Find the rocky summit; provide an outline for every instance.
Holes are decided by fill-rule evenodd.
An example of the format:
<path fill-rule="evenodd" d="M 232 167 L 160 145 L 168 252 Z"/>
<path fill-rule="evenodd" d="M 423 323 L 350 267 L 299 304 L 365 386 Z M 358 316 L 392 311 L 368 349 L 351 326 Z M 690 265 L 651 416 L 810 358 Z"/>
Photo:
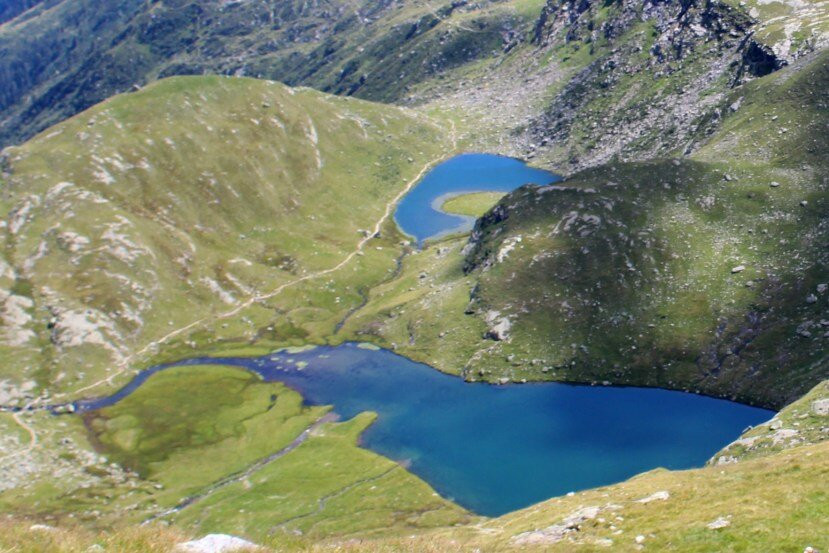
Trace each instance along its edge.
<path fill-rule="evenodd" d="M 829 4 L 820 0 L 8 0 L 0 3 L 0 527 L 0 550 L 37 552 L 335 551 L 829 551 L 829 36 Z"/>

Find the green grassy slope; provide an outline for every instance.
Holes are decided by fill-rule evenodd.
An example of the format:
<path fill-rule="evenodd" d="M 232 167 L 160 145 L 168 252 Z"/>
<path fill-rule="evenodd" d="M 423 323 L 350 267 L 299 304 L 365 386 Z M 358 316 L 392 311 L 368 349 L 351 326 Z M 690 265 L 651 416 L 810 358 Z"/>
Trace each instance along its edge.
<path fill-rule="evenodd" d="M 117 518 L 137 522 L 272 453 L 307 429 L 319 413 L 300 407 L 299 397 L 230 377 L 191 384 L 208 395 L 193 397 L 172 380 L 152 387 L 140 405 L 116 407 L 88 418 L 86 428 L 79 417 L 50 415 L 42 406 L 107 393 L 149 364 L 206 353 L 251 353 L 322 340 L 362 299 L 360 292 L 389 278 L 406 240 L 393 226 L 391 205 L 428 166 L 453 152 L 452 126 L 410 111 L 252 79 L 212 77 L 183 77 L 163 80 L 136 93 L 116 97 L 53 128 L 20 147 L 5 150 L 2 168 L 0 278 L 0 347 L 4 360 L 0 373 L 0 470 L 4 476 L 0 496 L 4 512 L 105 524 Z M 377 512 L 360 530 L 395 524 L 421 526 L 464 517 L 462 511 L 434 496 L 427 486 L 401 469 L 390 472 L 374 489 L 401 499 L 408 515 L 397 520 L 390 505 L 362 489 L 333 504 L 342 521 L 319 532 L 353 531 L 345 523 L 349 506 L 368 501 Z M 351 464 L 367 471 L 398 467 L 356 448 L 351 437 L 329 445 L 329 454 L 352 456 Z M 207 408 L 223 410 L 204 425 L 172 423 L 183 415 L 197 418 Z M 350 486 L 349 472 L 332 473 L 329 492 Z M 319 517 L 303 522 L 315 526 Z"/>
<path fill-rule="evenodd" d="M 136 363 L 145 362 L 156 351 L 155 340 L 170 338 L 164 355 L 178 357 L 207 342 L 231 342 L 221 347 L 243 347 L 256 338 L 274 343 L 307 338 L 310 331 L 297 326 L 291 319 L 335 322 L 359 297 L 357 289 L 393 268 L 399 239 L 393 231 L 369 242 L 364 238 L 389 211 L 388 205 L 427 163 L 448 153 L 450 129 L 415 113 L 250 79 L 187 77 L 162 81 L 139 93 L 120 96 L 62 124 L 21 147 L 7 150 L 4 162 L 2 250 L 3 356 L 11 360 L 0 371 L 20 403 L 26 394 L 79 390 Z M 285 289 L 285 302 L 276 306 L 269 294 L 303 280 L 297 291 Z M 350 259 L 336 275 L 308 278 Z M 362 241 L 363 253 L 350 257 Z"/>
<path fill-rule="evenodd" d="M 505 194 L 498 192 L 479 192 L 477 193 L 465 194 L 453 197 L 442 203 L 441 210 L 450 213 L 471 216 L 477 218 L 483 215 L 496 204 Z"/>
<path fill-rule="evenodd" d="M 255 462 L 286 447 L 315 421 L 322 417 L 327 409 L 303 407 L 300 395 L 279 384 L 263 384 L 257 377 L 240 370 L 211 367 L 187 367 L 171 369 L 152 376 L 136 393 L 115 405 L 83 416 L 93 441 L 111 460 L 149 480 L 162 484 L 168 501 L 190 495 L 229 474 L 241 471 Z"/>
<path fill-rule="evenodd" d="M 829 446 L 824 442 L 737 464 L 678 472 L 655 470 L 619 484 L 550 500 L 494 520 L 429 531 L 358 539 L 322 539 L 275 534 L 259 541 L 267 551 L 289 551 L 386 552 L 605 551 L 609 547 L 619 551 L 664 550 L 687 552 L 804 551 L 808 546 L 821 551 L 829 545 L 823 528 L 829 502 L 824 484 L 829 473 L 826 457 Z M 24 551 L 74 553 L 84 551 L 94 543 L 138 553 L 172 551 L 176 544 L 186 539 L 180 529 L 159 527 L 120 527 L 101 534 L 70 524 L 54 530 L 30 530 L 31 521 L 14 519 L 1 522 L 0 545 Z"/>
<path fill-rule="evenodd" d="M 374 419 L 373 414 L 365 413 L 350 421 L 334 425 L 325 425 L 314 431 L 312 437 L 293 452 L 268 464 L 243 481 L 236 482 L 211 494 L 200 503 L 172 517 L 173 522 L 204 533 L 217 532 L 244 535 L 259 541 L 275 535 L 301 535 L 319 539 L 334 535 L 390 535 L 464 523 L 475 518 L 468 515 L 459 507 L 440 497 L 425 483 L 394 462 L 356 446 L 360 434 Z"/>
<path fill-rule="evenodd" d="M 828 546 L 822 523 L 829 514 L 829 499 L 823 482 L 829 473 L 825 457 L 829 443 L 798 448 L 770 457 L 730 466 L 679 472 L 659 470 L 643 474 L 624 483 L 549 501 L 490 522 L 475 530 L 449 533 L 457 540 L 467 539 L 465 545 L 470 549 L 476 546 L 482 550 L 595 551 L 611 546 L 622 551 L 646 549 L 693 552 L 716 551 L 801 551 L 810 546 L 820 550 Z"/>

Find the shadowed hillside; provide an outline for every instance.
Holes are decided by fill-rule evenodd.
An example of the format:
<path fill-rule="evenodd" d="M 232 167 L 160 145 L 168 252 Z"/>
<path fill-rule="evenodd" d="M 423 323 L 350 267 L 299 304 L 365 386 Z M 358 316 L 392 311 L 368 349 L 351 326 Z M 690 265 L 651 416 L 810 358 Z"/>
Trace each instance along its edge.
<path fill-rule="evenodd" d="M 555 185 L 542 188 L 525 187 L 509 195 L 478 221 L 461 263 L 452 241 L 440 256 L 417 256 L 394 284 L 378 289 L 376 296 L 345 330 L 396 344 L 401 351 L 473 380 L 495 381 L 549 379 L 596 383 L 624 383 L 684 389 L 771 406 L 783 406 L 828 376 L 826 322 L 829 318 L 827 196 L 829 169 L 826 165 L 827 58 L 825 54 L 755 81 L 723 101 L 728 107 L 721 131 L 709 138 L 692 158 L 629 163 L 616 162 L 581 172 Z M 418 273 L 429 275 L 411 289 Z M 450 316 L 453 325 L 438 324 Z"/>

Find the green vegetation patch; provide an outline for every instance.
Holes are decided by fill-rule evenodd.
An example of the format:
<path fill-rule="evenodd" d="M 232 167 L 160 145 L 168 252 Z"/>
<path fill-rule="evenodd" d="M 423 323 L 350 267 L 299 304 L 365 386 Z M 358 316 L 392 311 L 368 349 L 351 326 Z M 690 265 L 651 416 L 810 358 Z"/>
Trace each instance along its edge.
<path fill-rule="evenodd" d="M 388 223 L 347 265 L 323 278 L 300 279 L 340 265 L 391 211 L 388 206 L 425 167 L 451 153 L 450 129 L 439 121 L 415 112 L 252 79 L 212 77 L 178 77 L 159 81 L 135 93 L 115 96 L 7 153 L 9 178 L 0 216 L 14 233 L 4 233 L 0 283 L 14 293 L 22 311 L 0 348 L 11 342 L 27 355 L 8 355 L 10 362 L 0 369 L 0 377 L 20 381 L 34 376 L 39 387 L 69 394 L 127 367 L 191 357 L 195 350 L 247 348 L 252 342 L 266 342 L 268 348 L 318 341 L 361 299 L 358 291 L 386 278 L 401 250 L 402 237 Z M 35 251 L 42 252 L 23 279 L 14 279 L 20 265 Z M 265 298 L 223 318 L 224 314 L 255 296 Z M 163 337 L 157 360 L 145 344 Z M 81 341 L 79 328 L 87 329 L 94 338 Z M 57 367 L 80 367 L 84 370 L 63 371 Z"/>
<path fill-rule="evenodd" d="M 300 534 L 320 536 L 372 532 L 400 532 L 466 522 L 471 519 L 464 510 L 439 496 L 424 482 L 395 462 L 356 446 L 359 436 L 376 416 L 370 413 L 364 413 L 349 421 L 337 424 L 327 423 L 312 432 L 312 436 L 295 450 L 239 481 L 218 490 L 174 517 L 175 522 L 197 528 L 201 532 L 219 532 L 240 534 L 259 539 L 282 534 Z"/>
<path fill-rule="evenodd" d="M 507 194 L 501 192 L 475 192 L 475 193 L 456 195 L 444 201 L 440 209 L 445 212 L 450 213 L 469 216 L 477 218 L 483 215 L 499 202 L 498 201 Z"/>
<path fill-rule="evenodd" d="M 114 405 L 86 415 L 86 420 L 93 437 L 110 459 L 139 473 L 142 477 L 159 482 L 166 489 L 164 496 L 185 495 L 238 471 L 286 446 L 326 412 L 328 408 L 303 406 L 301 396 L 280 383 L 263 382 L 258 376 L 241 369 L 215 366 L 187 366 L 164 370 L 152 376 L 133 393 Z"/>

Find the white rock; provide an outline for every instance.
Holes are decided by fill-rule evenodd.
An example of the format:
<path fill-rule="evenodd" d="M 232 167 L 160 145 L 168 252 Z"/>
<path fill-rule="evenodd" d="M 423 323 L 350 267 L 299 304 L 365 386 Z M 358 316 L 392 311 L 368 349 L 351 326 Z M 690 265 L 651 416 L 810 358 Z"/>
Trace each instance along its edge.
<path fill-rule="evenodd" d="M 516 237 L 511 237 L 506 239 L 499 250 L 496 257 L 498 263 L 502 263 L 508 256 L 511 251 L 516 247 L 516 245 L 522 241 L 521 235 Z"/>
<path fill-rule="evenodd" d="M 731 272 L 732 274 L 741 272 L 745 270 L 745 266 L 743 265 L 739 265 L 731 269 Z"/>
<path fill-rule="evenodd" d="M 669 491 L 658 491 L 642 499 L 637 500 L 638 503 L 646 504 L 658 500 L 662 501 L 667 500 L 670 496 Z"/>
<path fill-rule="evenodd" d="M 798 431 L 794 429 L 784 429 L 777 430 L 771 437 L 772 441 L 772 445 L 778 445 L 786 442 L 798 436 Z"/>
<path fill-rule="evenodd" d="M 645 540 L 645 536 L 643 535 L 638 535 L 635 537 L 635 541 L 637 544 L 641 544 L 644 543 Z"/>
<path fill-rule="evenodd" d="M 730 526 L 732 522 L 728 518 L 724 517 L 720 517 L 707 525 L 707 528 L 713 530 L 724 528 Z"/>
<path fill-rule="evenodd" d="M 55 528 L 49 525 L 41 524 L 34 524 L 30 526 L 29 530 L 32 531 L 44 531 L 49 532 L 55 530 Z"/>
<path fill-rule="evenodd" d="M 815 415 L 822 416 L 829 416 L 829 398 L 824 398 L 812 402 L 812 411 Z"/>
<path fill-rule="evenodd" d="M 200 539 L 187 542 L 181 543 L 176 546 L 175 551 L 182 553 L 225 553 L 249 550 L 257 550 L 260 548 L 256 544 L 240 538 L 223 534 L 210 534 Z"/>

